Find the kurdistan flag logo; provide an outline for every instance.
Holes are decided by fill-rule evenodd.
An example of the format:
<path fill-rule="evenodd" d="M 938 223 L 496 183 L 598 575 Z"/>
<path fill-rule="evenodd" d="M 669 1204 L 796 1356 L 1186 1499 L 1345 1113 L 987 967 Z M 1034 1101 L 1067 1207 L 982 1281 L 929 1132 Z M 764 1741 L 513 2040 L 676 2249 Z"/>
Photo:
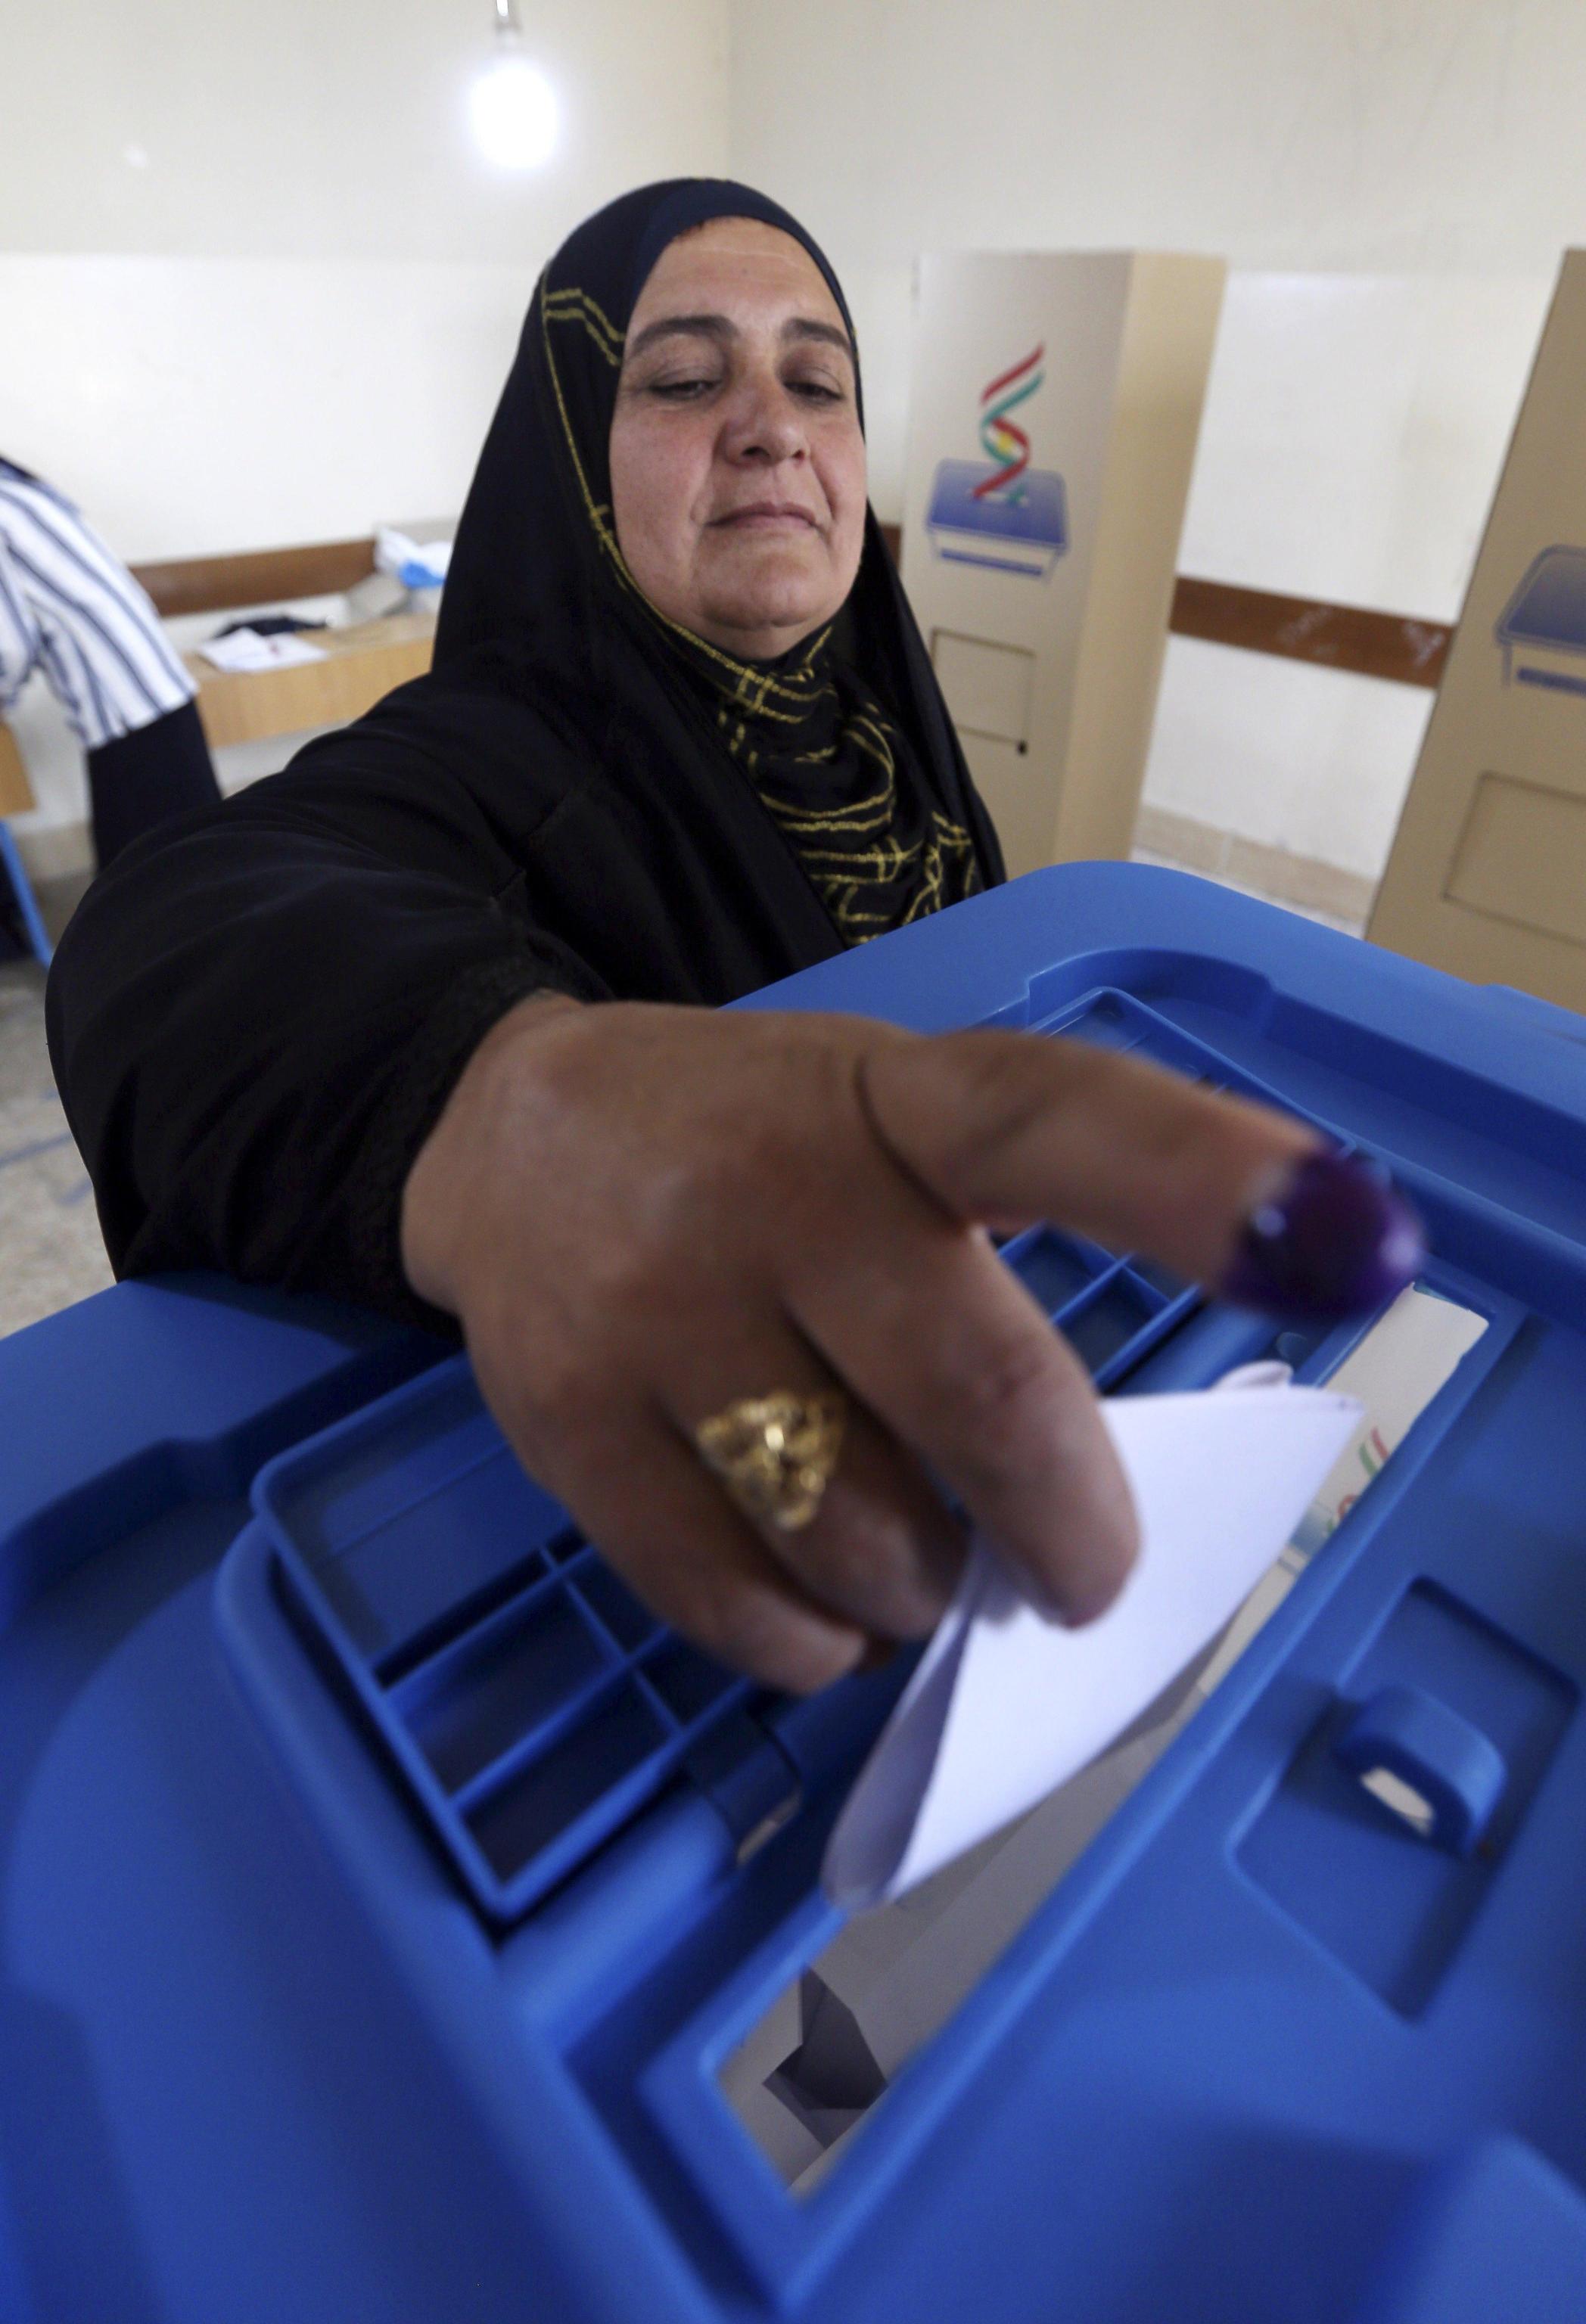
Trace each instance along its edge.
<path fill-rule="evenodd" d="M 1061 475 L 1032 466 L 1032 438 L 1020 415 L 1045 383 L 1043 342 L 1013 365 L 996 374 L 980 393 L 979 430 L 983 460 L 944 459 L 936 471 L 927 523 L 935 551 L 945 559 L 1040 579 L 1047 578 L 1068 545 L 1065 495 Z"/>

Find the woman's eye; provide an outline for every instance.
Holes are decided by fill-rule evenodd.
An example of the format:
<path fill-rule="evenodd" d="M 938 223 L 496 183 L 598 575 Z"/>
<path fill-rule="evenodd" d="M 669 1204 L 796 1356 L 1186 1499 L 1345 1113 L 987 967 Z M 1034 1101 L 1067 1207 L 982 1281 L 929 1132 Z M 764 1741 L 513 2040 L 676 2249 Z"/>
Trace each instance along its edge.
<path fill-rule="evenodd" d="M 695 400 L 710 390 L 716 383 L 713 379 L 699 377 L 651 382 L 648 392 L 663 400 L 673 401 L 686 401 Z"/>
<path fill-rule="evenodd" d="M 819 380 L 809 379 L 789 382 L 790 391 L 804 399 L 828 404 L 835 404 L 845 401 L 844 391 L 836 386 Z"/>

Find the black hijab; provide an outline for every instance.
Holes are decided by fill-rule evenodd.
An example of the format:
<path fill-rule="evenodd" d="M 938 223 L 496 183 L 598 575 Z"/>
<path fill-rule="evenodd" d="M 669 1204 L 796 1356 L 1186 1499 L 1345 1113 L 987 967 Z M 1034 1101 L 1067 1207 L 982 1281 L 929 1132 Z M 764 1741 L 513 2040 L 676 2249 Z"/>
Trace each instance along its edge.
<path fill-rule="evenodd" d="M 539 707 L 549 696 L 606 721 L 627 705 L 625 749 L 640 728 L 652 780 L 674 786 L 715 767 L 723 786 L 749 787 L 822 899 L 840 943 L 855 943 L 1002 878 L 996 836 L 975 794 L 923 642 L 871 511 L 856 584 L 837 623 L 773 662 L 736 659 L 657 613 L 632 581 L 613 530 L 608 449 L 625 327 L 659 256 L 678 235 L 719 217 L 753 218 L 787 233 L 810 254 L 853 337 L 846 300 L 824 254 L 793 217 L 754 190 L 725 180 L 679 180 L 623 195 L 574 232 L 543 273 L 462 517 L 439 618 L 435 667 L 487 659 Z"/>

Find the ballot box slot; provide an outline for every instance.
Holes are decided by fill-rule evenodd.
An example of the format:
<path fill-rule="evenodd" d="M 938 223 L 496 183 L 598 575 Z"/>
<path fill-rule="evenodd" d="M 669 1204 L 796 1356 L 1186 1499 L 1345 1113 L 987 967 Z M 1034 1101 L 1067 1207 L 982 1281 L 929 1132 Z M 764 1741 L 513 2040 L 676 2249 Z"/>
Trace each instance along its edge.
<path fill-rule="evenodd" d="M 1302 1381 L 1328 1379 L 1362 1398 L 1366 1416 L 1295 1536 L 1229 1624 L 1108 1749 L 1035 1809 L 894 1903 L 857 1916 L 789 1962 L 784 1981 L 732 2040 L 712 2028 L 717 2089 L 762 2159 L 801 2202 L 821 2190 L 873 2114 L 1026 1927 L 1053 1906 L 1102 1834 L 1127 1812 L 1149 1814 L 1152 1784 L 1171 1775 L 1172 1748 L 1242 1662 L 1254 1685 L 1265 1661 L 1252 1651 L 1415 1425 L 1440 1397 L 1472 1394 L 1475 1371 L 1456 1389 L 1453 1376 L 1503 1315 L 1485 1361 L 1522 1326 L 1520 1312 L 1435 1264 L 1378 1316 L 1328 1325 L 1279 1327 L 1248 1317 L 1243 1342 L 1208 1339 L 1202 1349 L 1286 1363 Z M 1314 1896 L 1318 1915 L 1332 1905 L 1334 1886 L 1322 1865 L 1313 1793 L 1323 1785 L 1331 1810 L 1343 1801 L 1346 1836 L 1360 1826 L 1379 1849 L 1403 1841 L 1425 1853 L 1434 1827 L 1452 1837 L 1433 1871 L 1411 1877 L 1440 1899 L 1451 1882 L 1463 1905 L 1486 1878 L 1517 1810 L 1506 1779 L 1496 1810 L 1493 1758 L 1512 1749 L 1518 1724 L 1529 1737 L 1515 1760 L 1531 1788 L 1560 1730 L 1562 1698 L 1525 1656 L 1510 1664 L 1509 1695 L 1526 1704 L 1495 1719 L 1500 1746 L 1476 1731 L 1491 1691 L 1474 1682 L 1453 1690 L 1463 1710 L 1406 1705 L 1378 1683 L 1354 1686 L 1301 1757 L 1300 1809 L 1274 1808 L 1240 1850 L 1246 1875 Z M 1364 1680 L 1378 1683 L 1450 1658 L 1425 1631 L 1468 1621 L 1425 1590 L 1383 1634 L 1415 1641 L 1365 1667 Z M 1493 1658 L 1480 1624 L 1453 1658 L 1464 1665 Z M 1303 1596 L 1265 1645 L 1268 1660 L 1305 1610 Z M 1132 1271 L 1115 1265 L 1081 1292 L 1083 1305 Z M 1360 1723 L 1352 1761 L 1338 1739 L 1351 1712 Z M 1473 1872 L 1453 1852 L 1468 1840 Z M 1152 1294 L 1171 1303 L 1172 1277 Z M 1178 1360 L 1194 1333 L 1171 1344 Z"/>

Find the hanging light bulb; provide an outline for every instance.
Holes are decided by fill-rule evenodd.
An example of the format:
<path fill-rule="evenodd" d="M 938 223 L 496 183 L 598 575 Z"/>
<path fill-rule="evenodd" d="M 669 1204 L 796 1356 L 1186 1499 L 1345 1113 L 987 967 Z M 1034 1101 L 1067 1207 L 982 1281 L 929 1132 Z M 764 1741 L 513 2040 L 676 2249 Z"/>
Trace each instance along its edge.
<path fill-rule="evenodd" d="M 499 167 L 518 170 L 537 167 L 547 161 L 557 143 L 558 110 L 555 94 L 544 73 L 523 52 L 516 0 L 496 0 L 495 56 L 475 82 L 470 97 L 471 120 L 476 139 L 486 157 Z"/>

